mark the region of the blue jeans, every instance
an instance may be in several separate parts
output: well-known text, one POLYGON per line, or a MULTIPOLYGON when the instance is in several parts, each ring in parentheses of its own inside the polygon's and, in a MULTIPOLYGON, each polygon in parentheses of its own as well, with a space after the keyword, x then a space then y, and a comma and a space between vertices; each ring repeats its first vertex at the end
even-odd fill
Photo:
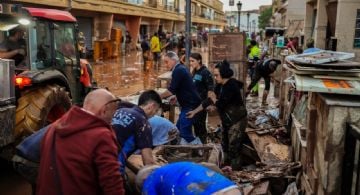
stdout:
POLYGON ((136 150, 135 141, 135 140, 134 136, 130 136, 123 144, 120 153, 119 151, 118 160, 121 163, 120 168, 120 172, 123 174, 125 174, 126 161, 129 156, 136 150))
POLYGON ((193 123, 193 119, 187 118, 185 114, 193 109, 187 108, 181 108, 181 112, 180 113, 179 118, 176 125, 178 129, 180 132, 180 137, 185 139, 188 142, 192 142, 195 138, 195 136, 193 134, 192 129, 193 123))

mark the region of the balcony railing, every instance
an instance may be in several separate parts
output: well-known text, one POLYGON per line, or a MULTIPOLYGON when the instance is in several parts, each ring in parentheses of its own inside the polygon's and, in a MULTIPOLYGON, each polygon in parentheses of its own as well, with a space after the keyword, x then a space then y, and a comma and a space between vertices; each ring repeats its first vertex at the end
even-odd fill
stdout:
POLYGON ((217 0, 196 0, 198 1, 213 8, 217 10, 221 10, 222 12, 223 8, 223 3, 221 1, 217 0))
MULTIPOLYGON (((123 2, 141 6, 146 6, 158 9, 160 9, 172 12, 178 13, 179 9, 172 5, 165 5, 160 2, 162 1, 156 0, 120 0, 118 1, 123 2)), ((199 10, 197 11, 192 11, 190 15, 195 16, 209 20, 214 20, 222 22, 226 22, 225 17, 224 15, 216 16, 211 17, 210 14, 207 14, 199 10)), ((207 5, 211 7, 216 7, 217 5, 222 12, 222 8, 223 4, 218 0, 199 0, 197 1, 202 2, 207 5)))

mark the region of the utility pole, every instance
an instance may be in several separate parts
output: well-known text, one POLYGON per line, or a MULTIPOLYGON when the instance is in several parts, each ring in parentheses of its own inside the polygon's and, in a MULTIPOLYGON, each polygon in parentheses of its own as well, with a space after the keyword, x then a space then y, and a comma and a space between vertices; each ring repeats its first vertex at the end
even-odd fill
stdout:
MULTIPOLYGON (((191 0, 186 0, 186 5, 185 9, 186 15, 186 24, 185 28, 186 32, 185 37, 185 62, 188 67, 189 65, 189 59, 191 52, 191 0)), ((181 57, 180 55, 179 57, 181 57)))

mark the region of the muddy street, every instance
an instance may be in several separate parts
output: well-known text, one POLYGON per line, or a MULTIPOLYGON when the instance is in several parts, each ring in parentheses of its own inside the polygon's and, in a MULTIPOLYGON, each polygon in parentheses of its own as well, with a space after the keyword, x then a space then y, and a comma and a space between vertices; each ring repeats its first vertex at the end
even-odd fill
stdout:
MULTIPOLYGON (((168 71, 166 67, 160 62, 158 69, 155 69, 155 67, 150 68, 149 71, 143 71, 142 55, 141 51, 131 51, 129 55, 122 55, 118 58, 97 62, 91 62, 93 69, 94 78, 96 81, 99 87, 108 88, 111 92, 120 97, 128 96, 129 95, 134 94, 142 90, 148 89, 152 89, 156 88, 157 76, 163 73, 168 71)), ((208 57, 208 53, 206 48, 193 48, 193 52, 199 52, 203 57, 203 62, 207 65, 208 57)))

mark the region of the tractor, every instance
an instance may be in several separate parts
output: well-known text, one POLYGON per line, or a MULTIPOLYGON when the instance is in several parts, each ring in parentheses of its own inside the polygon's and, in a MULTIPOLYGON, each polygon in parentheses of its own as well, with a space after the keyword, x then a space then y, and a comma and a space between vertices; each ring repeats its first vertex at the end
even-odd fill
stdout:
POLYGON ((50 9, 23 7, 21 5, 5 4, 0 4, 0 44, 4 42, 11 34, 13 30, 19 28, 23 30, 23 36, 21 41, 24 52, 20 52, 22 56, 21 61, 15 60, 0 59, 0 81, 4 81, 0 84, 0 149, 7 145, 17 143, 27 136, 58 119, 70 108, 72 104, 81 105, 86 94, 93 87, 91 76, 91 68, 86 60, 80 59, 78 49, 78 35, 76 18, 66 11, 50 9))

